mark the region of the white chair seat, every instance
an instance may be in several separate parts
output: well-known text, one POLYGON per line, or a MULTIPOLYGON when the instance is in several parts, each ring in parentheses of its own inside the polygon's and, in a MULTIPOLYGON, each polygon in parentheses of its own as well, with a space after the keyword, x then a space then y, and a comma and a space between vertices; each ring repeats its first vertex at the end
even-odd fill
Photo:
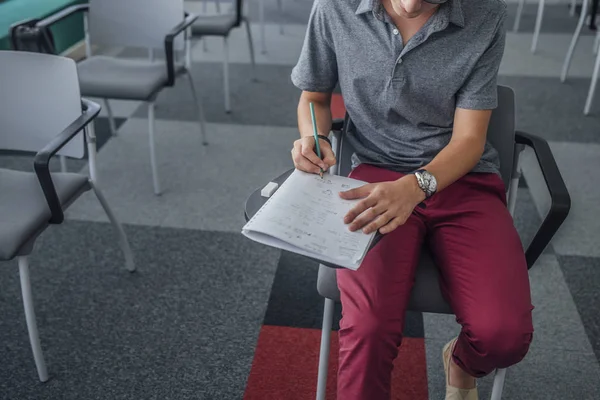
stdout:
MULTIPOLYGON (((141 59, 126 59, 103 56, 94 56, 77 64, 81 92, 82 96, 103 98, 145 101, 151 99, 167 82, 167 70, 165 61, 153 61, 141 59)), ((177 73, 185 71, 183 65, 177 65, 177 73)))
MULTIPOLYGON (((0 212, 0 260, 9 260, 23 253, 22 248, 32 241, 48 224, 51 214, 38 179, 35 173, 4 169, 0 169, 0 212)), ((86 175, 71 173, 53 173, 52 177, 61 205, 65 208, 83 192, 91 188, 86 175)))
POLYGON ((221 14, 223 15, 205 16, 199 16, 192 25, 192 33, 196 36, 227 36, 234 26, 235 26, 237 18, 235 14, 221 14))
MULTIPOLYGON (((414 286, 411 292, 408 309, 413 311, 424 312, 453 314, 452 310, 442 295, 439 285, 439 271, 432 259, 428 250, 423 250, 416 272, 414 286)), ((317 287, 318 291, 323 297, 338 301, 340 300, 340 293, 337 285, 336 270, 326 266, 320 265, 318 276, 317 287)))

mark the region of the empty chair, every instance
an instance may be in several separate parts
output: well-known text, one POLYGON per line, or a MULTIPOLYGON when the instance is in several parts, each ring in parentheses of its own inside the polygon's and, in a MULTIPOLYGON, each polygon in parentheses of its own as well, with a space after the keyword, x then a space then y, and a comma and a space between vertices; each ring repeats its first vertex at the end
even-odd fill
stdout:
MULTIPOLYGON (((198 121, 204 144, 207 144, 205 122, 203 108, 195 90, 190 70, 189 28, 197 16, 184 14, 183 0, 133 0, 125 2, 118 0, 90 0, 88 4, 70 6, 40 21, 28 21, 17 24, 11 28, 12 44, 17 50, 23 47, 21 39, 32 35, 32 30, 42 36, 50 37, 49 28, 54 24, 77 12, 84 12, 86 51, 86 59, 78 63, 78 67, 82 96, 103 98, 109 117, 112 134, 116 133, 113 116, 108 99, 142 101, 148 103, 149 140, 150 155, 154 192, 158 195, 161 191, 157 168, 155 145, 155 100, 163 89, 174 85, 177 78, 182 75, 188 78, 192 97, 198 111, 198 121), (109 47, 128 47, 149 49, 149 58, 119 58, 102 55, 93 55, 91 51, 92 45, 103 45, 109 47), (184 52, 185 60, 179 60, 176 56, 178 52, 184 52), (165 59, 159 60, 156 55, 162 53, 165 59)), ((45 44, 45 47, 52 49, 52 45, 45 44)))
MULTIPOLYGON (((575 31, 565 58, 561 74, 561 82, 565 82, 567 77, 575 49, 579 40, 583 26, 584 26, 586 17, 589 15, 590 0, 583 0, 581 14, 575 31)), ((584 108, 584 115, 588 115, 590 113, 598 79, 600 71, 600 30, 596 35, 593 50, 596 55, 596 59, 586 102, 584 108)))
MULTIPOLYGON (((545 6, 545 0, 537 0, 539 1, 534 31, 531 48, 531 52, 534 53, 536 52, 543 19, 544 10, 545 6)), ((526 0, 519 0, 515 19, 513 27, 513 32, 518 32, 521 20, 524 7, 526 0)), ((576 0, 570 0, 570 15, 573 16, 575 12, 576 0)))
POLYGON ((95 172, 95 138, 92 130, 86 129, 100 111, 100 106, 90 101, 81 99, 75 62, 70 59, 53 55, 8 51, 0 51, 0 96, 3 100, 0 109, 0 149, 35 152, 32 162, 31 172, 4 169, 0 170, 0 261, 18 260, 23 300, 28 331, 35 362, 40 380, 44 382, 48 377, 37 329, 29 273, 28 257, 32 251, 36 239, 52 224, 61 224, 64 219, 64 210, 86 191, 93 190, 118 235, 120 245, 125 255, 126 266, 129 271, 135 270, 132 254, 123 229, 113 214, 93 178, 77 173, 49 172, 50 158, 57 154, 81 159, 84 155, 84 147, 87 142, 90 172, 95 172))
MULTIPOLYGON (((229 57, 228 38, 232 30, 240 26, 243 21, 245 24, 249 47, 250 57, 254 73, 255 63, 254 48, 249 21, 243 14, 243 0, 235 0, 235 5, 234 12, 215 15, 203 16, 199 16, 192 25, 192 35, 195 37, 219 36, 223 38, 223 58, 224 96, 225 112, 231 113, 229 81, 229 57)), ((203 45, 206 46, 205 40, 203 45)))
MULTIPOLYGON (((529 268, 533 265, 566 217, 570 207, 570 198, 547 143, 541 138, 521 132, 515 132, 514 92, 510 89, 505 87, 498 87, 499 105, 492 115, 488 132, 488 138, 500 154, 501 164, 501 173, 505 184, 508 189, 508 208, 512 214, 515 208, 519 178, 518 163, 519 153, 525 145, 532 147, 535 151, 552 198, 552 206, 536 235, 526 251, 526 259, 529 268)), ((452 310, 440 291, 438 270, 427 248, 424 246, 409 304, 409 310, 432 313, 453 314, 452 310)), ((318 275, 317 289, 325 299, 317 388, 317 400, 325 400, 327 376, 327 369, 329 358, 334 302, 340 300, 340 293, 337 285, 335 269, 320 264, 318 275)), ((352 128, 352 121, 347 117, 345 121, 339 121, 334 125, 332 145, 338 162, 331 172, 346 176, 351 171, 351 156, 354 151, 344 139, 344 132, 352 128)), ((503 388, 506 370, 497 370, 493 387, 492 400, 500 400, 503 388)))

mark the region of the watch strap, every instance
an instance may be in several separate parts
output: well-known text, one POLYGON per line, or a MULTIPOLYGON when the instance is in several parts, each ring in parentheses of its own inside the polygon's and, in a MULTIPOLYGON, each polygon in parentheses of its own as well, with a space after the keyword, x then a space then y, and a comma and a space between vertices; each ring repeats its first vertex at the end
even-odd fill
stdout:
POLYGON ((318 135, 318 138, 323 140, 326 141, 331 147, 331 142, 329 138, 327 136, 323 135, 318 135))

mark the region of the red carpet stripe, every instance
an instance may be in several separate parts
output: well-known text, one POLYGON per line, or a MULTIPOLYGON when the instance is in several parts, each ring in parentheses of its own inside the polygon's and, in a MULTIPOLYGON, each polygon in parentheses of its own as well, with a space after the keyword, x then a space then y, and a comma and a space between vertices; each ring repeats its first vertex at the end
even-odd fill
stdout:
MULTIPOLYGON (((316 385, 321 331, 314 329, 262 326, 253 363, 245 393, 244 400, 314 400, 316 393, 316 385)), ((405 338, 393 371, 393 400, 428 400, 428 395, 424 340, 417 338, 405 338)), ((337 352, 338 350, 337 333, 333 331, 328 380, 327 400, 334 400, 336 395, 337 352)))

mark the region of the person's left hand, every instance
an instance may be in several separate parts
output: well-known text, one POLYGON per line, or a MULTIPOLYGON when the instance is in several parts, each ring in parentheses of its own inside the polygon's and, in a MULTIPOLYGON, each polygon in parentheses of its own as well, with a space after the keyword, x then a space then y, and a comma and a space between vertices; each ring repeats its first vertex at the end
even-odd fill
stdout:
POLYGON ((398 227, 405 223, 416 206, 425 199, 425 193, 419 188, 415 175, 409 174, 395 181, 368 184, 340 193, 340 197, 349 200, 363 198, 353 209, 348 212, 344 218, 344 221, 352 232, 362 228, 364 233, 368 234, 377 230, 382 234, 390 233, 398 227))

